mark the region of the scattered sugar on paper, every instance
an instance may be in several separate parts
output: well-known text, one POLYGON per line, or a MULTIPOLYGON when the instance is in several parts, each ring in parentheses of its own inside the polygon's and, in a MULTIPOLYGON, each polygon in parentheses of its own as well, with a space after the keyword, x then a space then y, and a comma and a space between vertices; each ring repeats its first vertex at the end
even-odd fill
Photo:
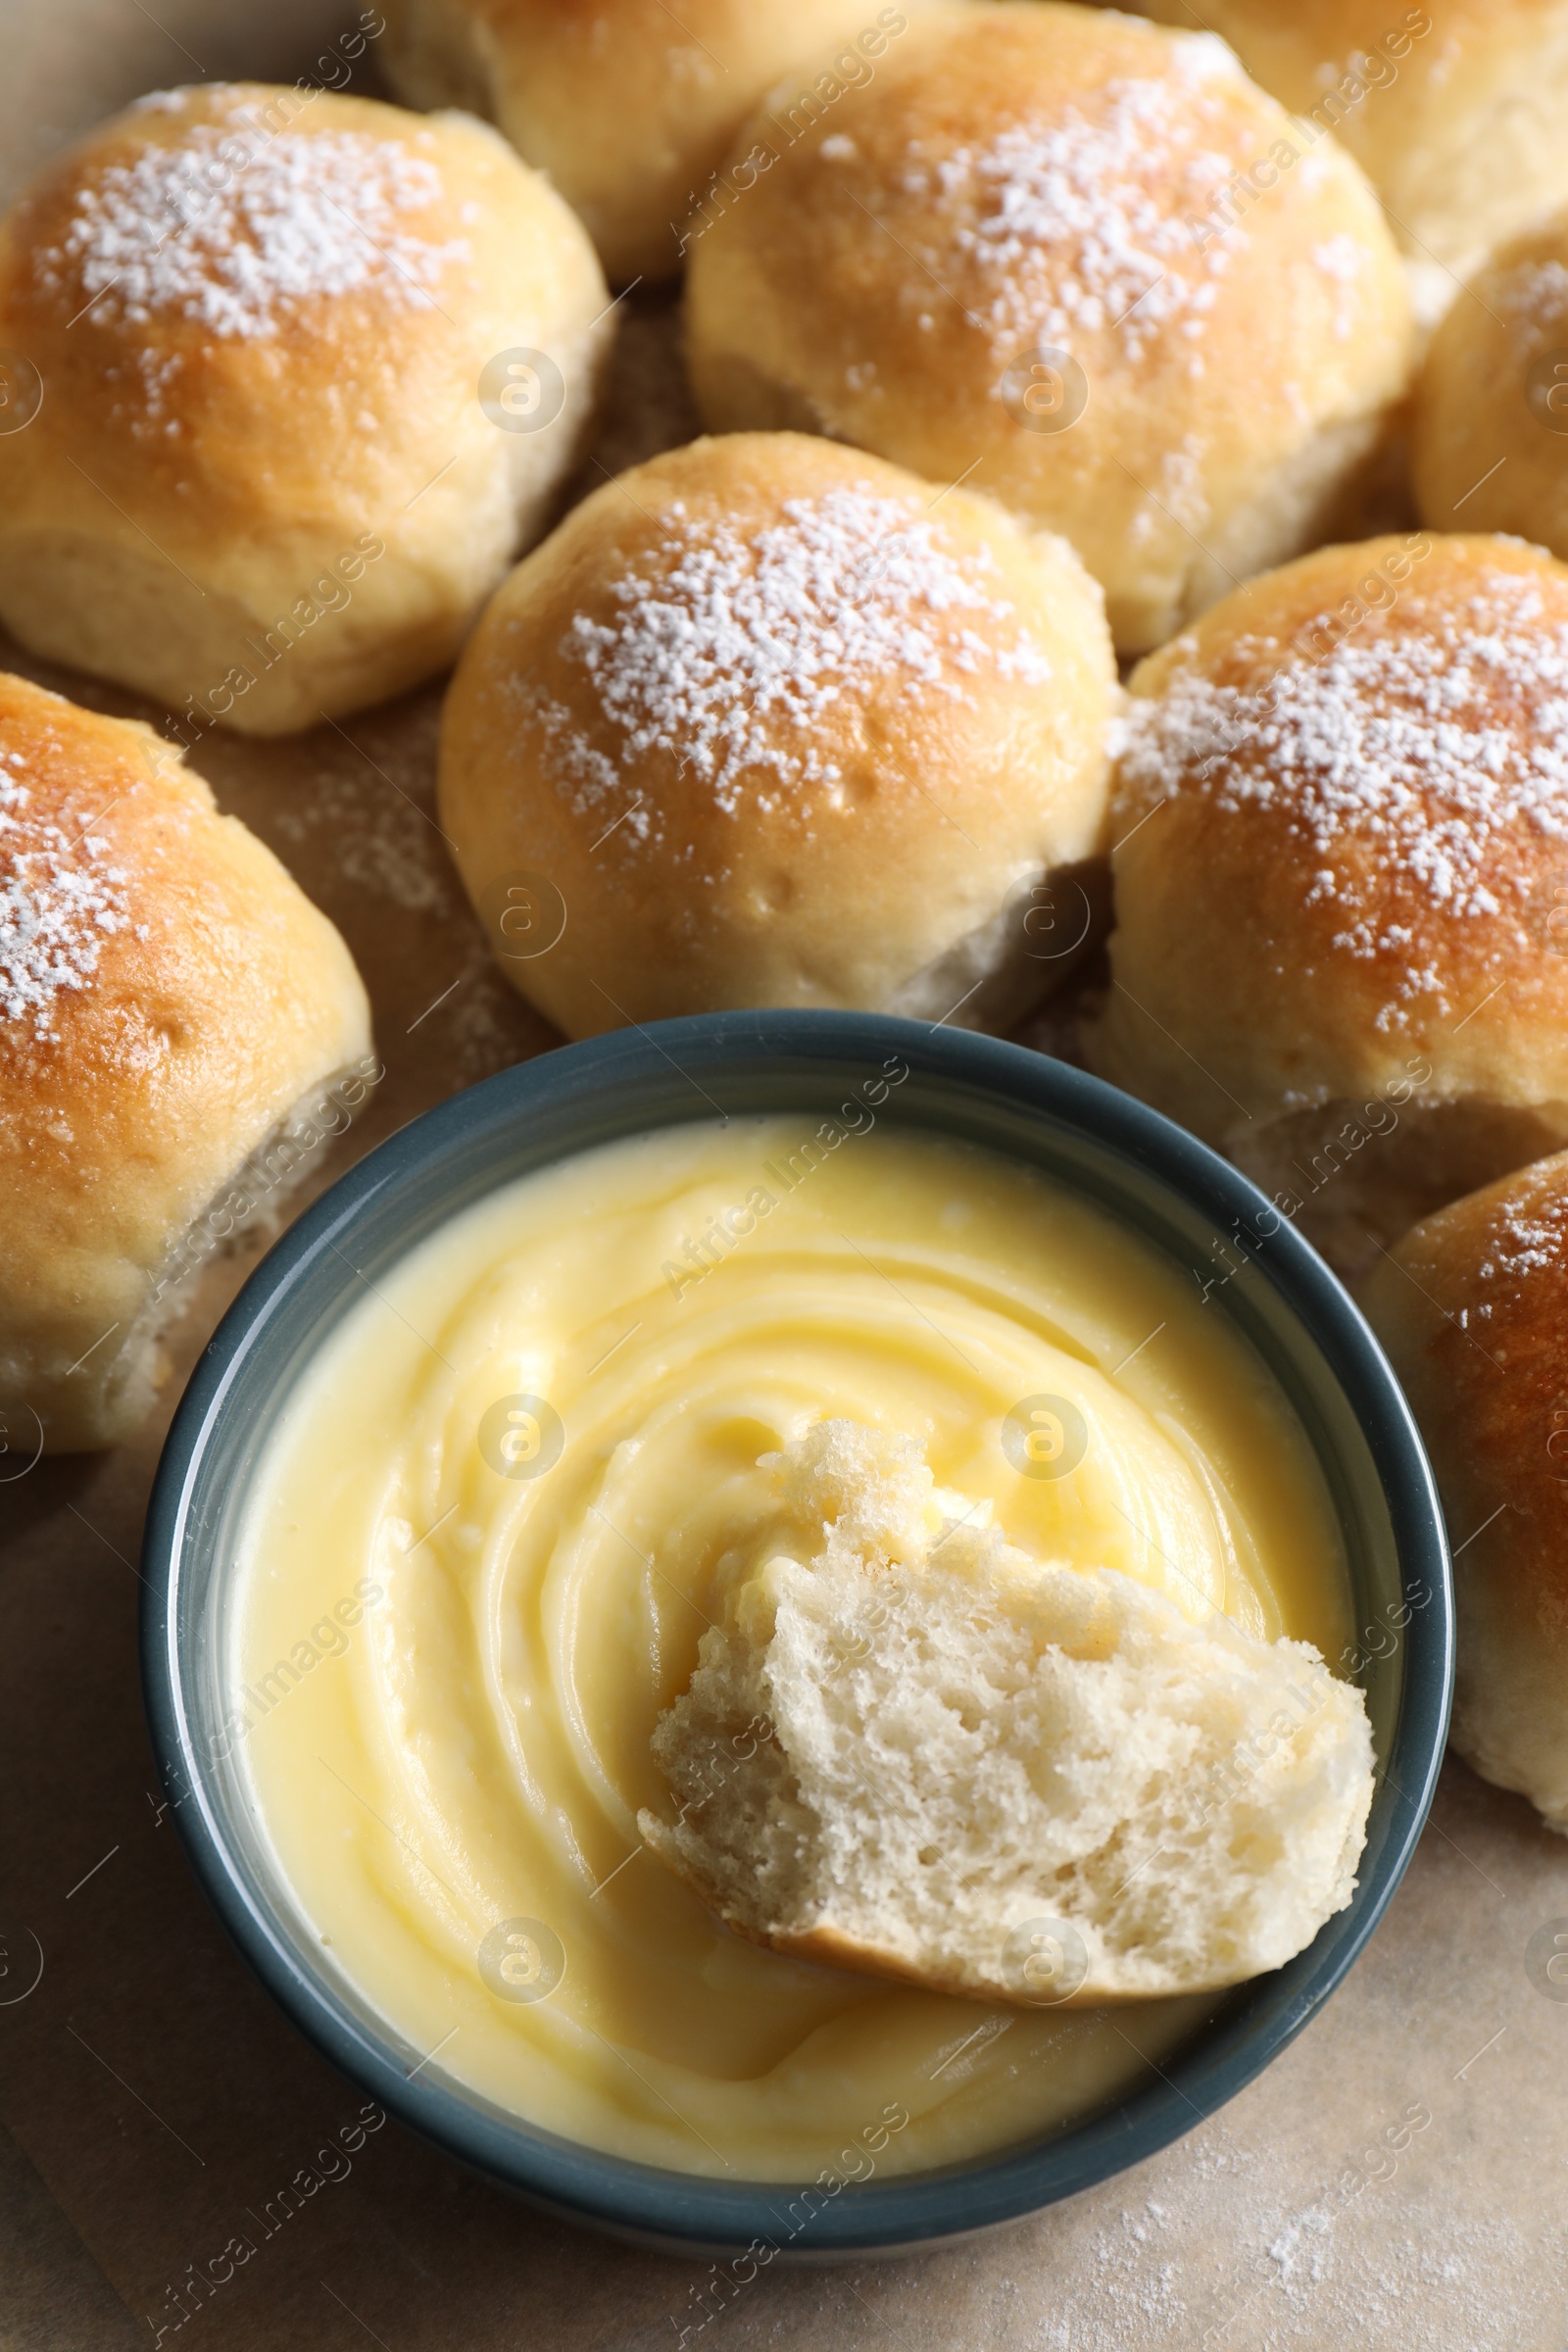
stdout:
POLYGON ((332 742, 309 776, 308 788, 278 798, 268 811, 268 828, 299 853, 309 851, 313 861, 324 854, 344 881, 410 913, 448 918, 456 904, 450 860, 429 808, 435 758, 429 711, 418 706, 404 710, 400 728, 374 730, 374 761, 358 747, 332 742))
POLYGON ((1230 2352, 1319 2352, 1351 2344, 1384 2352, 1515 2352, 1524 2319, 1501 2281, 1539 2276, 1520 2231, 1500 2216, 1430 2229, 1426 2212, 1395 2199, 1379 2205, 1373 2188, 1352 2204, 1341 2200, 1331 2185, 1301 2202, 1288 2147, 1250 2149, 1211 2125, 1161 2159, 1157 2194, 1116 2212, 1113 2189, 1100 2201, 1105 2220, 1073 2240, 1071 2259, 1057 2273, 1061 2308, 1048 2311, 1038 2342, 1048 2352, 1168 2352, 1171 2345, 1230 2348, 1230 2352))

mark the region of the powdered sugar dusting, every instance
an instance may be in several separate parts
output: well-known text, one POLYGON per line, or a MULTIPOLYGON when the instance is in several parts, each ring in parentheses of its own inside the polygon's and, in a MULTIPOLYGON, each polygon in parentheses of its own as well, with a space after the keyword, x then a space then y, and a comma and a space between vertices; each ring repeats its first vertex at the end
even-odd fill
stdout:
MULTIPOLYGON (((726 524, 698 520, 678 502, 667 511, 660 548, 613 583, 614 619, 575 615, 562 647, 620 742, 613 760, 587 739, 564 706, 533 696, 531 708, 579 812, 595 811, 651 751, 670 753, 707 784, 719 810, 733 815, 747 796, 763 810, 778 806, 783 792, 820 785, 832 802, 843 772, 819 738, 820 724, 843 701, 881 679, 900 678, 908 692, 970 701, 965 681, 986 675, 1043 686, 1053 673, 1044 652, 1021 629, 1006 630, 1014 609, 991 591, 989 555, 960 554, 920 511, 858 484, 786 502, 779 521, 747 538, 726 524)), ((646 802, 625 821, 632 837, 657 839, 661 813, 646 802)))
POLYGON ((108 859, 109 843, 89 830, 74 835, 32 809, 32 792, 20 773, 22 754, 0 752, 0 1020, 28 1024, 39 1041, 51 1039, 57 999, 62 991, 83 991, 97 970, 104 939, 130 926, 124 891, 125 875, 108 859))
POLYGON ((1354 330, 1358 313, 1357 299, 1369 270, 1375 265, 1372 251, 1358 239, 1343 231, 1318 242, 1310 250, 1309 259, 1313 269, 1335 288, 1333 330, 1337 340, 1347 341, 1354 330))
MULTIPOLYGON (((1414 934, 1367 912, 1365 871, 1403 882, 1412 901, 1463 920, 1496 917, 1504 910, 1495 886, 1499 851, 1519 836, 1568 840, 1568 622, 1548 616, 1540 589, 1527 577, 1502 571, 1485 574, 1462 606, 1415 606, 1408 625, 1391 624, 1345 640, 1320 662, 1292 654, 1255 689, 1217 683, 1195 666, 1179 667, 1160 698, 1135 701, 1124 730, 1120 760, 1121 789, 1142 805, 1200 789, 1223 808, 1277 808, 1311 863, 1306 903, 1336 902, 1347 918, 1333 945, 1356 957, 1410 954, 1414 934)), ((1249 666, 1265 666, 1281 650, 1267 639, 1243 639, 1235 657, 1249 666)), ((1431 975, 1411 967, 1402 983, 1407 994, 1431 984, 1431 975)))
POLYGON ((236 116, 194 123, 172 145, 148 144, 130 161, 109 163, 81 185, 66 234, 36 265, 45 286, 77 288, 93 318, 140 325, 170 316, 188 318, 219 337, 268 338, 304 303, 370 288, 394 306, 427 308, 448 265, 467 253, 466 240, 436 242, 418 233, 406 218, 439 201, 444 187, 437 165, 394 140, 378 140, 355 131, 236 133, 236 116))
POLYGON ((1516 341, 1525 346, 1537 344, 1568 323, 1568 268, 1558 259, 1525 261, 1494 272, 1482 290, 1485 299, 1503 313, 1513 328, 1516 341))
POLYGON ((1456 1318, 1460 1328, 1467 1328, 1472 1318, 1485 1321, 1493 1316, 1495 1307, 1506 1302, 1502 1293, 1518 1298, 1519 1288, 1530 1276, 1539 1278, 1547 1272, 1568 1273, 1568 1195, 1555 1195, 1538 1183, 1531 1183, 1518 1199, 1501 1202, 1488 1238, 1486 1253, 1476 1266, 1478 1280, 1497 1286, 1498 1298, 1460 1307, 1456 1318))
POLYGON ((1075 105, 1004 128, 983 147, 962 146, 943 158, 929 158, 912 145, 901 191, 920 203, 935 198, 959 223, 936 271, 968 280, 968 297, 1001 352, 1012 353, 1027 335, 1069 346, 1074 334, 1116 330, 1127 359, 1136 361, 1153 341, 1173 334, 1191 343, 1200 336, 1230 256, 1227 240, 1213 239, 1200 251, 1190 222, 1207 213, 1235 159, 1202 143, 1219 111, 1206 91, 1206 50, 1200 40, 1173 49, 1174 70, 1160 76, 1125 77, 1108 83, 1091 108, 1075 105))
POLYGON ((1117 2181, 1072 2238, 1070 2264, 1059 2255, 1046 2277, 1071 2280, 1069 2316, 1048 2320, 1038 2340, 1043 2352, 1319 2352, 1354 2345, 1373 2352, 1512 2352, 1528 2341, 1529 2317, 1549 2308, 1555 2275, 1531 2260, 1524 2235, 1499 2204, 1465 2219, 1454 2212, 1452 2179, 1439 2174, 1410 2195, 1369 2187, 1349 2202, 1332 2177, 1301 2202, 1303 2132, 1278 2132, 1256 2146, 1220 2126, 1196 2132, 1156 2175, 1160 2194, 1114 2210, 1117 2181), (1221 2260, 1227 2265, 1222 2284, 1211 2284, 1207 2274, 1221 2260))

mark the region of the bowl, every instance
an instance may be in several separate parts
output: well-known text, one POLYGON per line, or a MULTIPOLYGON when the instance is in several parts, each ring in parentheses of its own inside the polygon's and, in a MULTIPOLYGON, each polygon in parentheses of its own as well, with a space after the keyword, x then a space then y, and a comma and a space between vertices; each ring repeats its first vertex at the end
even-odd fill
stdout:
POLYGON ((1003 2224, 1096 2183, 1161 2149, 1245 2087, 1300 2031, 1351 1968, 1400 1880, 1427 1812, 1443 1753, 1452 1683, 1452 1603, 1442 1512, 1409 1409, 1368 1327, 1324 1262, 1247 1178, 1171 1122, 1087 1074, 1008 1043, 921 1023, 846 1012, 759 1011, 707 1015, 614 1033, 521 1063, 418 1118, 349 1172, 287 1232, 252 1276, 196 1366, 165 1448, 150 1506, 143 1557, 142 1665, 154 1750, 182 1838, 204 1891, 248 1965, 317 2048, 392 2114, 493 2180, 574 2222, 679 2251, 828 2259, 922 2247, 1003 2224), (910 1071, 880 1116, 990 1147, 1087 1196, 1203 1280, 1221 1257, 1236 1268, 1212 1301, 1260 1354, 1286 1392, 1325 1476, 1347 1547, 1357 1627, 1356 1662, 1381 1764, 1355 1897, 1292 1963, 1220 1997, 1208 2023, 1129 2095, 1049 2137, 945 2170, 849 2185, 786 2231, 781 2185, 705 2179, 619 2159, 532 2127, 428 2065, 387 2021, 328 1972, 267 1849, 222 1729, 220 1642, 237 1528, 279 1406, 304 1364, 357 1298, 415 1244, 504 1181, 615 1138, 715 1113, 832 1112, 849 1083, 897 1054, 910 1071))

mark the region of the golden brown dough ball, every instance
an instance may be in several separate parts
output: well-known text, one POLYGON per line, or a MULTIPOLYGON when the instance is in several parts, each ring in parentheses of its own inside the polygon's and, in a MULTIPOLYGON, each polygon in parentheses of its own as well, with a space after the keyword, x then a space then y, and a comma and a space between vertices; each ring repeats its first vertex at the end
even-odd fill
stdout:
POLYGON ((1432 339, 1419 383, 1412 432, 1412 473, 1423 518, 1435 528, 1464 527, 1516 533, 1568 556, 1568 212, 1502 248, 1454 303, 1432 339))
POLYGON ((1029 534, 988 500, 927 484, 864 455, 802 435, 737 435, 703 441, 639 467, 591 495, 500 589, 466 650, 448 697, 441 743, 440 818, 507 972, 534 1004, 571 1037, 690 1011, 763 1005, 865 1006, 967 1023, 1004 1018, 1046 990, 1074 941, 1064 910, 1089 904, 1068 869, 1101 849, 1107 768, 1104 740, 1117 690, 1100 592, 1064 542, 1029 534), (1033 896, 1047 877, 1060 877, 1058 903, 1033 896))
POLYGON ((704 418, 714 429, 795 426, 867 447, 940 484, 960 478, 1071 540, 1102 585, 1118 648, 1146 651, 1240 579, 1315 542, 1368 466, 1408 371, 1412 336, 1402 270, 1376 200, 1357 168, 1329 138, 1313 146, 1243 74, 1220 42, 1050 0, 938 9, 912 24, 873 81, 806 128, 774 104, 742 129, 732 179, 754 179, 694 245, 689 266, 689 361, 704 418), (1239 215, 1226 202, 1232 174, 1246 171, 1258 185, 1239 215))
POLYGON ((1094 1066, 1229 1152, 1353 1277, 1377 1260, 1378 1248, 1437 1205, 1568 1142, 1568 568, 1515 541, 1415 534, 1320 551, 1237 592, 1137 670, 1113 794, 1113 987, 1088 1041, 1094 1066))
POLYGON ((261 735, 290 731, 404 690, 451 660, 481 600, 543 522, 592 406, 609 298, 586 235, 559 197, 486 126, 462 117, 427 120, 368 100, 261 85, 209 85, 146 98, 49 167, 0 225, 0 345, 21 356, 21 388, 37 412, 0 439, 0 618, 28 649, 162 699, 199 730, 216 721, 261 735))
POLYGON ((1553 1829, 1568 1836, 1568 1154, 1557 1154, 1465 1198, 1414 1227, 1379 1266, 1366 1292, 1367 1310, 1416 1411, 1442 1494, 1454 1557, 1457 1667, 1451 1737, 1457 1751, 1486 1779, 1526 1795, 1553 1829))
POLYGON ((866 0, 681 0, 677 9, 654 0, 397 0, 388 7, 387 70, 398 94, 415 107, 463 106, 497 122, 527 162, 546 172, 585 221, 609 274, 617 282, 674 275, 686 247, 687 222, 711 201, 725 202, 716 175, 740 123, 773 84, 783 81, 785 103, 814 104, 823 74, 839 87, 863 84, 928 0, 879 7, 866 0))
MULTIPOLYGON (((1314 128, 1331 130, 1358 160, 1383 199, 1411 270, 1423 318, 1437 318, 1492 247, 1568 199, 1568 0, 1433 0, 1431 7, 1394 7, 1389 0, 1203 0, 1202 22, 1232 45, 1251 77, 1314 128)), ((1175 25, 1196 21, 1185 0, 1136 0, 1143 13, 1175 25)))
POLYGON ((366 995, 345 943, 262 844, 237 820, 217 814, 208 786, 145 726, 90 713, 15 676, 0 674, 0 1414, 11 1455, 105 1446, 129 1435, 149 1407, 161 1371, 157 1335, 177 1308, 182 1281, 236 1231, 267 1221, 374 1080, 366 995))

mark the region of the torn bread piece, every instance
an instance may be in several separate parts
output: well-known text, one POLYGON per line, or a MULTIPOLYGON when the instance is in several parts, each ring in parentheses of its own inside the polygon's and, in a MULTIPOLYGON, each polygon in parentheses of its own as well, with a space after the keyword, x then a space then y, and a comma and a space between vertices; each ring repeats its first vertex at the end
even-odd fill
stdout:
POLYGON ((673 1825, 643 1811, 643 1839, 735 1933, 797 1956, 979 1999, 1077 2005, 1223 1988, 1284 1964, 1351 1899, 1373 1788, 1373 1746, 1361 1692, 1332 1677, 1309 1643, 1256 1639, 1221 1615, 1194 1625, 1168 1599, 1121 1574, 1043 1563, 1004 1543, 960 1497, 939 1494, 917 1443, 845 1421, 823 1421, 771 1460, 798 1557, 770 1537, 751 1563, 729 1562, 722 1619, 704 1637, 689 1690, 659 1718, 652 1748, 680 1808, 673 1825))

